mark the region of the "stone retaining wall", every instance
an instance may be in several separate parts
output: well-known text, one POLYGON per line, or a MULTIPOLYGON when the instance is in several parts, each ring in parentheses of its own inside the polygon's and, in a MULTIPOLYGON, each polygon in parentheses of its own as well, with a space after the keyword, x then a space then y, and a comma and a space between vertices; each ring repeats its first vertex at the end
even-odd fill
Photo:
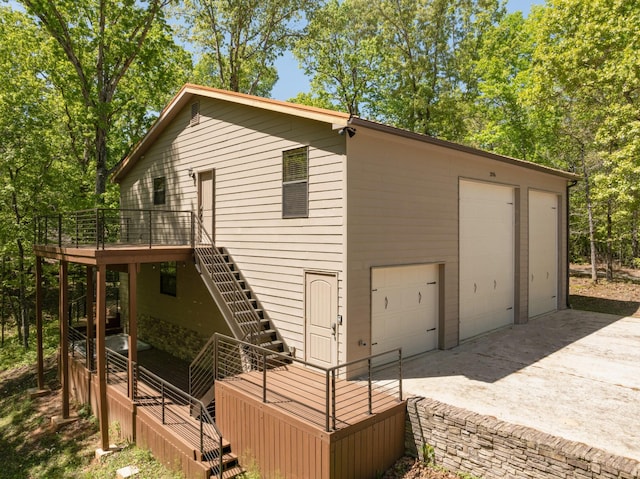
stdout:
POLYGON ((640 462, 611 454, 595 448, 538 431, 534 429, 501 421, 491 416, 485 416, 427 398, 410 398, 407 403, 406 447, 409 454, 422 456, 424 443, 434 448, 435 463, 451 470, 465 472, 484 479, 503 478, 575 478, 640 479, 640 462))

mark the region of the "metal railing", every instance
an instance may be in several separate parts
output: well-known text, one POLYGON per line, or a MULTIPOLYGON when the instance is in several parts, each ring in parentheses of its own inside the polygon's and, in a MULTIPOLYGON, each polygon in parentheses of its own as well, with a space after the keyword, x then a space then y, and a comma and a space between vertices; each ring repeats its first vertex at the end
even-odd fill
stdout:
POLYGON ((214 337, 216 381, 224 379, 235 379, 243 381, 243 390, 261 399, 265 403, 279 403, 291 413, 324 428, 328 432, 340 429, 357 421, 364 416, 374 414, 402 401, 402 353, 400 348, 328 368, 324 368, 299 359, 216 333, 214 337))
POLYGON ((237 271, 232 270, 222 254, 215 245, 199 218, 194 217, 196 243, 195 252, 196 261, 214 283, 224 302, 230 310, 234 322, 240 329, 239 339, 246 340, 253 343, 255 338, 259 335, 261 318, 247 296, 236 275, 237 271))
MULTIPOLYGON (((215 245, 199 218, 194 218, 196 243, 195 254, 196 261, 202 273, 212 282, 212 286, 220 295, 219 300, 223 303, 221 309, 225 315, 225 306, 231 317, 228 322, 234 333, 242 340, 247 340, 252 343, 258 342, 260 337, 261 319, 246 294, 228 263, 215 245)), ((196 356, 189 366, 189 391, 191 395, 201 398, 208 392, 213 385, 214 373, 214 339, 213 335, 196 356)))
POLYGON ((37 217, 35 225, 35 244, 74 247, 94 247, 98 249, 104 249, 112 245, 138 245, 152 247, 156 245, 193 245, 193 230, 192 211, 117 209, 92 209, 54 215, 37 217))
MULTIPOLYGON (((129 389, 129 358, 107 347, 106 352, 106 383, 128 395, 138 407, 142 407, 165 426, 171 429, 191 444, 200 454, 201 459, 212 464, 212 471, 214 475, 221 478, 224 471, 224 452, 223 437, 205 405, 200 401, 136 363, 132 361, 132 368, 134 372, 133 393, 129 389)), ((77 358, 86 358, 86 336, 70 327, 69 333, 70 355, 77 358)))

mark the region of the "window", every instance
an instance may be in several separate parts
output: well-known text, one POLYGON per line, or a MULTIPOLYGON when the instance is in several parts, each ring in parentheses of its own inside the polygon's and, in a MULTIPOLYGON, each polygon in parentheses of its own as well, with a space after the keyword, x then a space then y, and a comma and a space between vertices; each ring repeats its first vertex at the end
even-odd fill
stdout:
POLYGON ((153 205, 164 205, 166 198, 166 177, 158 177, 153 179, 153 205))
POLYGON ((200 107, 199 102, 196 102, 191 105, 191 116, 189 125, 192 126, 199 124, 200 116, 200 107))
POLYGON ((308 217, 308 147, 300 148, 289 150, 283 152, 283 186, 282 190, 283 212, 283 218, 287 218, 308 217))
POLYGON ((175 297, 177 294, 177 262, 164 262, 160 264, 160 293, 163 294, 173 296, 175 297))

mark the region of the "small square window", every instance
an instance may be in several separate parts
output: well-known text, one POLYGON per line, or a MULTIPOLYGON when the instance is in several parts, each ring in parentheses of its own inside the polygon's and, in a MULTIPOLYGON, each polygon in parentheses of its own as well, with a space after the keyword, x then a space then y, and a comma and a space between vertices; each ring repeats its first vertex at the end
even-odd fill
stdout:
POLYGON ((166 201, 166 177, 158 177, 153 179, 153 205, 164 205, 166 201))
POLYGON ((163 262, 160 266, 160 293, 163 294, 173 296, 177 296, 177 262, 163 262))
POLYGON ((289 218, 308 217, 308 147, 302 147, 283 152, 283 179, 282 187, 283 209, 283 218, 289 218))

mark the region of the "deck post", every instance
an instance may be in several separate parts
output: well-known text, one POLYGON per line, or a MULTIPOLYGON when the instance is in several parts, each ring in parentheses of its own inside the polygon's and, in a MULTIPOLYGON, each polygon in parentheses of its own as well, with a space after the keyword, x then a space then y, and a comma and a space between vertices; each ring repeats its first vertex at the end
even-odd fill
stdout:
POLYGON ((87 319, 86 328, 86 345, 85 349, 86 353, 86 367, 91 372, 94 368, 93 354, 94 348, 94 340, 95 336, 94 329, 95 320, 94 313, 94 286, 93 267, 89 265, 86 268, 86 321, 87 319))
POLYGON ((130 400, 135 401, 134 389, 135 373, 136 371, 134 365, 138 362, 137 355, 137 271, 138 265, 134 263, 128 265, 128 302, 129 319, 128 328, 129 333, 128 340, 128 351, 129 357, 128 368, 129 386, 128 388, 130 400))
POLYGON ((105 451, 109 449, 109 431, 107 403, 106 378, 106 347, 105 343, 106 327, 106 265, 102 264, 97 266, 97 289, 96 302, 97 328, 96 349, 97 365, 98 387, 98 401, 100 430, 101 442, 101 448, 105 451))
POLYGON ((372 413, 372 385, 371 364, 371 357, 369 357, 368 359, 367 357, 368 369, 368 412, 370 416, 372 413))
POLYGON ((39 256, 36 257, 36 319, 37 341, 37 386, 38 390, 44 390, 44 370, 43 347, 43 333, 42 310, 43 305, 42 276, 42 258, 39 256))
POLYGON ((69 396, 70 390, 69 378, 68 331, 69 327, 68 318, 68 263, 61 260, 59 274, 59 312, 60 334, 60 379, 62 387, 62 418, 66 420, 69 416, 69 406, 70 400, 69 396))

